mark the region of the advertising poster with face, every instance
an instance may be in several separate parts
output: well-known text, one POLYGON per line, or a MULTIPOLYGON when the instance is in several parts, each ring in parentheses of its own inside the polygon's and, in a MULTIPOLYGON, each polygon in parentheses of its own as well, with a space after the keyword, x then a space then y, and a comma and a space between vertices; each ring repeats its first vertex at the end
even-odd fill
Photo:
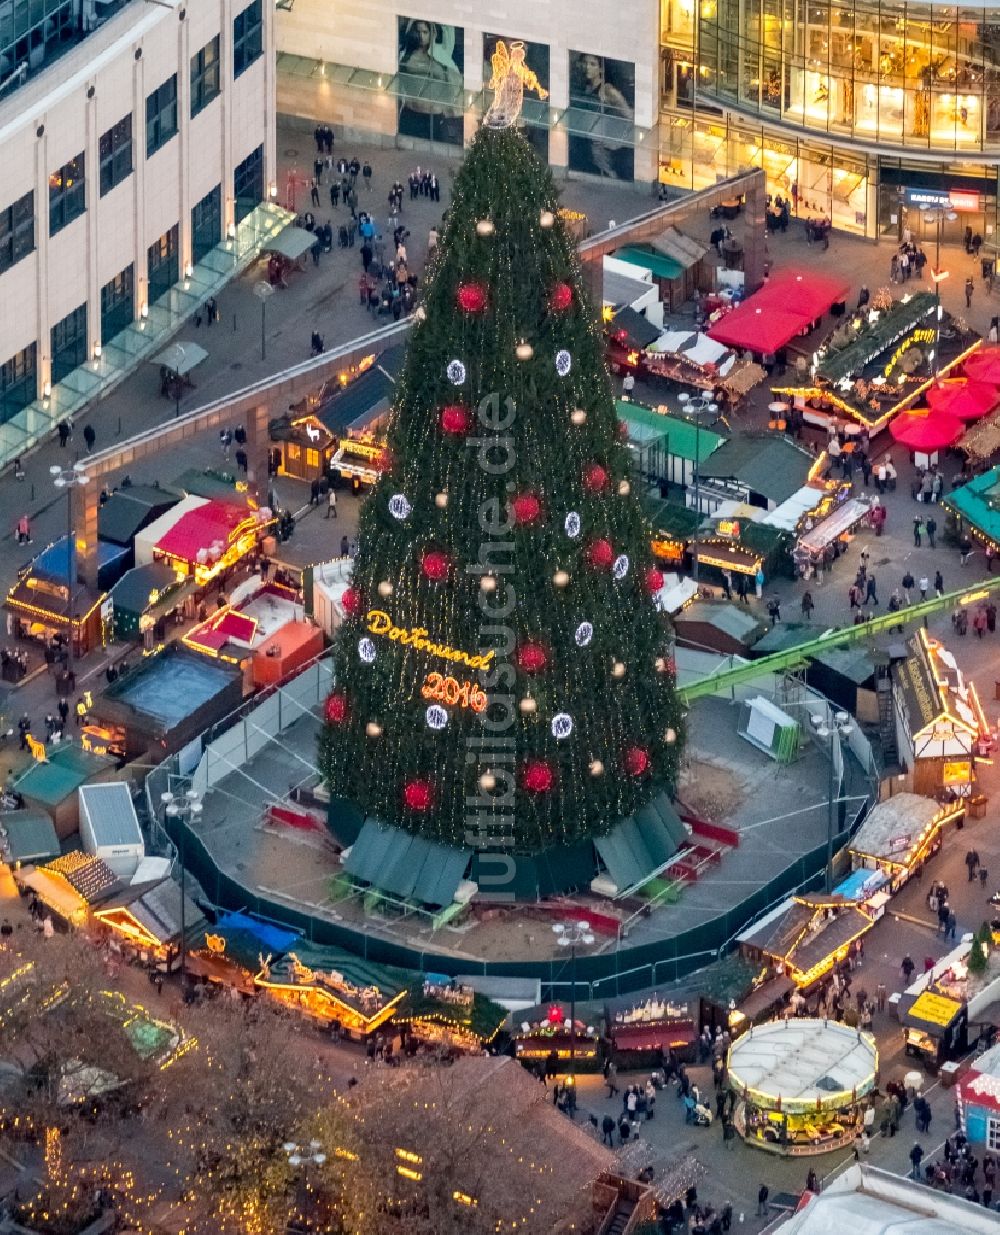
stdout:
MULTIPOLYGON (((525 65, 534 72, 541 87, 548 91, 550 87, 550 50, 547 44, 520 41, 525 49, 525 65)), ((522 132, 544 162, 548 162, 549 146, 549 133, 547 127, 531 123, 532 105, 528 100, 535 97, 529 93, 525 93, 526 105, 522 113, 522 132)), ((513 42, 519 41, 502 34, 486 33, 484 37, 483 59, 484 57, 483 82, 487 88, 493 72, 492 60, 498 41, 502 40, 509 50, 513 42)))
POLYGON ((462 89, 464 80, 464 28, 418 19, 400 17, 398 21, 398 62, 400 97, 399 102, 398 130, 400 135, 458 145, 463 145, 464 134, 462 89))
POLYGON ((634 179, 634 149, 630 135, 626 131, 634 122, 635 80, 634 63, 571 50, 569 54, 570 104, 572 108, 599 113, 602 118, 596 122, 592 135, 570 135, 568 158, 570 169, 613 179, 630 180, 634 179), (620 130, 622 135, 619 140, 615 130, 620 130))

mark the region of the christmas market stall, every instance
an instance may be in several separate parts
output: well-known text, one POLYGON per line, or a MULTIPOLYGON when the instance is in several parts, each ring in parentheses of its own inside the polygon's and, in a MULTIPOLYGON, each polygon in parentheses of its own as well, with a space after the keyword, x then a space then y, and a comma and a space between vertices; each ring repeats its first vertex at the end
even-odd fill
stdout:
POLYGON ((184 614, 186 601, 197 591, 194 580, 181 578, 173 567, 164 562, 154 562, 128 570, 110 592, 114 637, 124 642, 133 642, 142 639, 149 649, 164 644, 174 619, 184 614))
POLYGON ((100 859, 74 850, 55 858, 44 866, 23 868, 15 874, 15 881, 21 889, 32 892, 57 921, 69 928, 82 929, 89 924, 92 909, 102 903, 120 887, 121 882, 109 866, 100 859))
MULTIPOLYGON (((111 610, 102 589, 97 591, 75 578, 72 599, 73 603, 72 624, 69 620, 69 569, 71 564, 75 575, 77 565, 75 544, 71 550, 65 537, 41 553, 19 576, 6 596, 5 605, 11 616, 13 637, 48 644, 57 639, 65 642, 71 629, 75 657, 79 658, 104 644, 112 637, 111 610)), ((103 579, 113 581, 119 577, 127 560, 127 551, 119 546, 99 542, 97 548, 99 573, 103 579)))
MULTIPOLYGON (((359 417, 348 425, 330 465, 332 475, 349 484, 356 495, 365 485, 372 486, 381 474, 381 465, 386 445, 385 428, 391 408, 388 400, 384 400, 359 417)), ((465 416, 465 408, 457 409, 465 416)))
POLYGON ((958 799, 972 796, 975 774, 975 759, 991 742, 990 729, 973 683, 965 678, 954 657, 941 642, 921 629, 908 641, 908 658, 893 665, 892 676, 898 747, 901 759, 912 777, 912 788, 915 793, 934 798, 944 791, 958 799))
POLYGON ((323 646, 323 633, 320 628, 304 618, 304 608, 299 594, 295 589, 273 582, 262 584, 253 576, 234 592, 230 604, 219 608, 185 635, 183 641, 185 646, 208 657, 239 666, 243 672, 246 691, 280 681, 318 655, 323 646))
POLYGON ((606 1035, 610 1043, 613 1058, 620 1068, 658 1067, 672 1050, 680 1061, 695 1062, 700 1023, 698 999, 683 1001, 654 993, 648 997, 625 997, 609 1001, 605 1006, 606 1035))
POLYGON ((138 532, 165 513, 181 499, 182 493, 173 490, 152 485, 131 485, 114 490, 98 509, 98 540, 126 549, 128 555, 126 565, 130 568, 134 563, 134 538, 138 532))
POLYGON ((873 504, 866 493, 857 497, 844 496, 843 500, 834 500, 827 506, 818 498, 815 508, 802 517, 792 554, 798 575, 805 580, 816 578, 821 581, 824 574, 847 549, 861 527, 869 527, 873 504))
POLYGON ((764 286, 714 323, 707 332, 713 340, 743 352, 750 351, 757 357, 772 356, 782 350, 795 338, 809 333, 828 311, 842 304, 849 289, 840 279, 811 271, 788 269, 777 273, 766 282, 764 286))
POLYGON ((535 1065, 551 1063, 553 1072, 564 1069, 572 1048, 575 1070, 582 1072, 598 1071, 601 1065, 598 1034, 594 1026, 579 1019, 571 1025, 570 1011, 558 1003, 523 1010, 518 1013, 518 1027, 512 1034, 515 1056, 518 1060, 535 1065))
POLYGON ((43 863, 60 855, 60 843, 51 819, 44 811, 20 809, 0 813, 0 861, 15 869, 23 865, 43 863))
POLYGON ((267 533, 273 519, 268 509, 254 510, 236 500, 224 501, 190 495, 138 533, 135 539, 135 559, 138 566, 154 561, 164 561, 183 577, 191 577, 203 588, 230 570, 255 550, 261 538, 267 533))
POLYGON ((406 1025, 408 1036, 417 1043, 459 1053, 478 1053, 495 1039, 507 1016, 506 1010, 472 988, 455 982, 444 975, 427 974, 422 984, 411 989, 406 1007, 395 1017, 395 1022, 406 1025))
POLYGON ((852 1145, 863 1129, 865 1101, 876 1087, 879 1055, 873 1036, 838 1022, 798 1017, 754 1026, 731 1046, 727 1059, 729 1084, 738 1099, 734 1114, 735 1125, 748 1144, 784 1156, 816 1155, 852 1145))
POLYGON ((883 429, 896 414, 914 405, 936 380, 958 369, 979 345, 979 338, 946 313, 937 330, 934 318, 937 303, 933 292, 907 293, 895 301, 889 288, 881 288, 866 307, 848 315, 813 354, 811 362, 803 356, 791 381, 772 387, 774 398, 790 403, 807 423, 826 426, 831 419, 847 421, 874 434, 883 429))
POLYGON ((693 483, 696 453, 699 464, 703 464, 725 440, 725 435, 713 429, 697 425, 685 417, 670 414, 665 408, 655 409, 631 401, 617 400, 616 407, 619 421, 624 424, 635 476, 651 489, 662 491, 665 484, 688 488, 693 483))
POLYGON ((318 946, 302 940, 296 943, 293 950, 263 965, 255 980, 255 985, 270 998, 323 1028, 334 1030, 356 1041, 362 1041, 399 1013, 407 998, 409 975, 367 962, 355 955, 339 949, 318 946))
POLYGON ((808 992, 848 956, 852 944, 863 936, 873 925, 872 917, 838 894, 819 894, 790 897, 736 937, 741 954, 756 965, 763 976, 790 977, 799 991, 808 992))
POLYGON ((875 805, 850 843, 848 851, 852 861, 853 875, 835 890, 845 897, 852 895, 871 911, 881 913, 884 904, 876 904, 883 888, 885 900, 901 888, 941 847, 945 827, 964 818, 965 807, 962 802, 941 803, 918 794, 904 792, 897 794, 875 805))
POLYGON ((956 1112, 959 1129, 977 1149, 993 1152, 1000 1141, 1000 1046, 993 1046, 973 1061, 958 1081, 956 1089, 956 1112))
POLYGON ((169 644, 162 652, 147 658, 113 682, 96 700, 88 716, 83 738, 93 751, 104 751, 130 760, 151 753, 161 760, 236 709, 243 700, 243 680, 240 668, 199 654, 176 644, 169 644))
POLYGON ((815 478, 817 460, 810 452, 784 435, 761 432, 740 434, 729 438, 701 465, 699 479, 699 499, 702 511, 712 513, 723 503, 732 500, 743 502, 767 512, 775 510, 815 478))
POLYGON ((103 754, 88 749, 86 740, 79 745, 65 741, 57 745, 46 748, 44 760, 35 760, 17 776, 14 788, 30 809, 43 811, 52 819, 59 839, 64 840, 78 830, 81 822, 78 790, 82 786, 117 779, 114 760, 103 754))
POLYGON ((193 939, 186 960, 187 972, 205 983, 223 986, 247 997, 256 996, 260 989, 255 979, 264 969, 301 944, 301 935, 260 919, 248 913, 232 912, 221 915, 216 923, 205 927, 201 934, 193 939))
POLYGON ((995 557, 1000 554, 1000 465, 975 477, 966 484, 943 495, 942 504, 947 512, 954 531, 958 537, 967 535, 971 541, 985 550, 988 555, 995 557))
POLYGON ((206 926, 204 914, 191 898, 186 896, 182 915, 180 885, 173 879, 168 877, 151 887, 147 884, 134 884, 111 896, 92 914, 92 928, 99 939, 106 940, 112 948, 128 960, 169 973, 178 968, 181 952, 182 929, 191 945, 203 939, 206 926))

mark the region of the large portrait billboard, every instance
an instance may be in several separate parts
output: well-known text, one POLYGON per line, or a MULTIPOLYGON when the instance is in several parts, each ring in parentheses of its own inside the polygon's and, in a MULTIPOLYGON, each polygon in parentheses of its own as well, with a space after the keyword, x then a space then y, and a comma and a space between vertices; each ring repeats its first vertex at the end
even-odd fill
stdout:
POLYGON ((568 161, 570 169, 613 179, 630 180, 634 179, 634 149, 632 133, 635 97, 635 63, 570 50, 569 57, 570 107, 578 111, 595 113, 593 124, 574 124, 575 129, 588 128, 588 133, 572 132, 569 137, 568 161))
POLYGON ((462 146, 464 136, 463 109, 462 105, 464 76, 464 28, 425 20, 400 17, 398 21, 398 78, 399 100, 398 129, 400 135, 462 146))

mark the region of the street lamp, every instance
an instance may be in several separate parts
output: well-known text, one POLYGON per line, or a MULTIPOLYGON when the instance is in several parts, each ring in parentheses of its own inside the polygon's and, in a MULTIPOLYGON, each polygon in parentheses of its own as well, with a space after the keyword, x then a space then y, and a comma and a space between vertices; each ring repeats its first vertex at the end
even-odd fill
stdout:
POLYGON ((200 796, 195 789, 189 789, 182 795, 176 795, 169 790, 161 794, 161 799, 166 815, 179 822, 179 858, 181 870, 180 888, 181 892, 180 913, 180 972, 183 985, 186 969, 186 880, 185 847, 186 830, 190 823, 200 815, 203 808, 200 796))
POLYGON ((553 924, 552 929, 556 936, 558 946, 570 948, 571 958, 571 984, 570 1017, 569 1060, 568 1073, 571 1085, 575 1083, 575 1032, 576 1018, 575 1014, 576 996, 576 970, 577 950, 579 946, 590 946, 596 940, 585 921, 571 920, 566 922, 553 924))
POLYGON ((64 468, 57 464, 50 465, 49 471, 57 488, 66 490, 67 500, 67 617, 68 651, 67 672, 71 671, 74 654, 73 619, 73 608, 75 573, 75 565, 73 518, 73 487, 84 486, 91 480, 85 471, 85 463, 78 461, 68 468, 64 468))
POLYGON ((935 292, 935 344, 933 362, 933 377, 937 378, 939 370, 940 338, 941 322, 943 312, 940 299, 940 283, 949 277, 949 272, 940 270, 940 254, 943 222, 947 221, 952 222, 958 217, 956 212, 941 208, 933 209, 925 204, 920 208, 926 219, 933 218, 936 228, 935 262, 932 276, 935 292))
MULTIPOLYGON (((696 516, 700 523, 700 416, 706 414, 714 417, 718 411, 718 405, 715 401, 712 393, 706 392, 696 397, 685 391, 678 395, 682 413, 694 421, 696 433, 695 442, 695 455, 693 467, 694 493, 694 505, 696 516)), ((696 550, 693 556, 693 579, 696 584, 699 578, 699 558, 696 550)))
MULTIPOLYGON (((835 798, 838 803, 841 796, 836 794, 835 783, 836 755, 842 739, 849 735, 853 727, 849 714, 845 711, 836 711, 829 722, 823 715, 811 715, 810 720, 815 734, 818 738, 829 741, 829 758, 830 762, 828 796, 827 845, 826 876, 825 889, 828 894, 832 892, 833 884, 833 858, 834 814, 835 798)), ((843 757, 840 763, 843 769, 843 757)))
POLYGON ((283 1149, 286 1154, 290 1166, 296 1169, 302 1166, 303 1174, 302 1180, 305 1197, 308 1202, 308 1170, 311 1165, 321 1166, 325 1163, 327 1156, 322 1150, 321 1142, 312 1139, 307 1145, 301 1145, 291 1141, 283 1143, 283 1149))

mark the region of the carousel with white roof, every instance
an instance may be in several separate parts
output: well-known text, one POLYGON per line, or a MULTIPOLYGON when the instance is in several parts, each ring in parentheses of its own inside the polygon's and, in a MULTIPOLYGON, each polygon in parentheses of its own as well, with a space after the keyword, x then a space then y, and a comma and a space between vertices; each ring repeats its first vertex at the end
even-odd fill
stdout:
POLYGON ((851 1144, 863 1129, 866 1100, 877 1084, 878 1054, 873 1036, 840 1023, 806 1018, 771 1022, 751 1029, 730 1048, 728 1060, 729 1082, 738 1099, 733 1120, 747 1143, 783 1156, 801 1156, 828 1152, 851 1144))

